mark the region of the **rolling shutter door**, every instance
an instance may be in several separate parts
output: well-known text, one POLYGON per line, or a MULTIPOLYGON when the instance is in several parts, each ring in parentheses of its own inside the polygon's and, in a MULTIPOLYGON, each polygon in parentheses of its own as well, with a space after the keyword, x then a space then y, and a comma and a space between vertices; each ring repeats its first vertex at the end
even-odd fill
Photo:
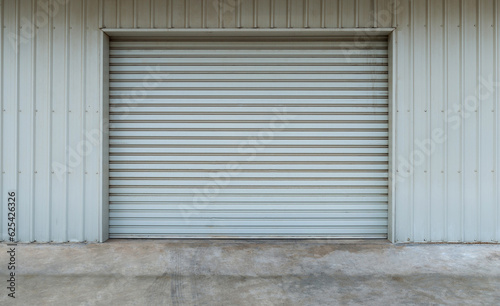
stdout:
POLYGON ((110 237, 128 237, 267 238, 280 237, 383 238, 387 237, 388 179, 388 49, 386 37, 373 37, 364 41, 354 38, 342 38, 286 40, 277 38, 257 40, 233 39, 202 40, 130 39, 120 38, 110 42, 110 237))

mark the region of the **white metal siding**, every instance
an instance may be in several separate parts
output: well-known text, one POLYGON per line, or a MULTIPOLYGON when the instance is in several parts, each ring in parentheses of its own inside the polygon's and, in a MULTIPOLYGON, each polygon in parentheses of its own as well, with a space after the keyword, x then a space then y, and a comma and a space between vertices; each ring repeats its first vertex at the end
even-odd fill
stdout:
MULTIPOLYGON (((18 240, 23 241, 93 241, 106 239, 106 228, 101 228, 100 207, 108 205, 102 199, 104 180, 100 166, 103 147, 98 136, 102 122, 99 72, 102 68, 100 61, 100 27, 115 28, 262 28, 347 28, 396 27, 394 56, 395 60, 393 126, 396 138, 393 158, 398 166, 393 171, 400 179, 395 180, 394 209, 394 242, 448 241, 453 242, 494 242, 500 240, 500 139, 500 99, 496 87, 483 86, 481 96, 473 89, 485 78, 488 85, 499 80, 500 4, 498 0, 247 0, 240 1, 223 0, 0 0, 0 128, 2 137, 0 143, 0 184, 1 204, 5 203, 8 190, 17 190, 19 195, 18 240), (445 141, 436 142, 431 155, 418 148, 436 131, 444 133, 445 141), (458 112, 459 106, 464 108, 467 97, 481 97, 479 111, 458 112), (85 154, 75 155, 80 140, 91 139, 91 149, 85 154), (68 175, 58 175, 53 163, 68 165, 68 175), (72 79, 69 87, 55 75, 64 75, 65 67, 70 70, 65 76, 72 79), (54 130, 67 132, 69 148, 65 145, 63 136, 54 130), (63 180, 62 188, 54 188, 56 180, 63 180), (412 167, 405 166, 417 155, 412 167), (52 99, 64 95, 66 99, 52 99)), ((2 239, 7 238, 6 205, 2 205, 0 224, 2 239)))
POLYGON ((248 40, 235 38, 192 41, 116 39, 110 45, 110 237, 340 237, 387 238, 388 154, 388 47, 386 36, 362 40, 353 37, 291 40, 275 38, 248 40))

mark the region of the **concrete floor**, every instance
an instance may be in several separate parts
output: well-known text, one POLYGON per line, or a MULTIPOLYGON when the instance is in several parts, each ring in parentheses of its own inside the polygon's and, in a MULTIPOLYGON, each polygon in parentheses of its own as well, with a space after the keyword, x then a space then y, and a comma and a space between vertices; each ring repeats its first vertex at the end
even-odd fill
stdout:
MULTIPOLYGON (((361 305, 439 304, 458 305, 500 305, 500 245, 393 245, 384 241, 272 241, 118 240, 111 240, 104 244, 39 244, 17 245, 17 289, 15 303, 8 296, 6 286, 0 286, 0 305, 361 305)), ((0 244, 1 278, 7 280, 7 245, 0 244)))

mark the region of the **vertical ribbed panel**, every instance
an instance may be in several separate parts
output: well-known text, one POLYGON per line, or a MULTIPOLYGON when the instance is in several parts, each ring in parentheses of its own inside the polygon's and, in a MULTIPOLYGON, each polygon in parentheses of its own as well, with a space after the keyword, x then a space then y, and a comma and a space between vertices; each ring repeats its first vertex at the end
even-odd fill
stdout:
POLYGON ((0 203, 2 203, 2 207, 0 209, 0 225, 1 239, 3 240, 7 237, 5 221, 3 218, 6 214, 7 209, 4 204, 5 200, 4 193, 4 179, 5 175, 4 164, 4 143, 3 126, 4 110, 6 106, 6 103, 4 103, 4 85, 3 81, 4 77, 4 34, 3 25, 5 24, 4 11, 4 1, 0 0, 0 131, 0 154, 1 152, 0 160, 0 169, 1 173, 0 182, 0 203))
MULTIPOLYGON (((356 1, 340 0, 269 0, 265 1, 199 0, 182 1, 174 0, 71 0, 66 8, 65 1, 29 0, 0 0, 0 65, 1 125, 0 190, 3 204, 8 190, 15 189, 19 194, 18 238, 22 241, 94 241, 99 239, 100 194, 102 183, 100 176, 101 149, 99 137, 100 117, 100 27, 174 28, 226 28, 243 27, 310 28, 371 27, 397 27, 395 64, 396 155, 392 157, 396 161, 395 220, 396 241, 450 241, 455 242, 498 241, 500 237, 500 202, 498 192, 500 185, 499 97, 494 83, 499 79, 499 0, 433 0, 429 1, 391 0, 356 1), (420 148, 430 138, 439 139, 442 130, 447 140, 437 142, 430 155, 420 148), (90 142, 89 150, 79 158, 73 158, 82 139, 90 142), (69 164, 61 168, 73 173, 60 173, 54 163, 69 164), (476 112, 469 97, 480 99, 476 112)), ((2 237, 6 238, 6 204, 2 206, 0 221, 2 237)))
POLYGON ((248 28, 355 28, 392 27, 392 20, 393 0, 387 0, 139 0, 104 0, 104 27, 109 28, 248 28))
POLYGON ((100 18, 99 5, 102 0, 87 0, 87 22, 86 39, 85 64, 87 68, 85 71, 86 82, 85 83, 85 90, 86 112, 85 116, 86 124, 84 132, 85 134, 85 144, 90 146, 84 150, 85 179, 85 203, 84 208, 85 212, 84 217, 84 240, 91 241, 99 240, 101 236, 99 229, 100 204, 102 200, 100 196, 100 191, 104 182, 100 180, 99 174, 102 170, 100 166, 100 161, 102 149, 99 145, 101 137, 101 113, 100 115, 101 88, 99 76, 102 68, 100 64, 100 60, 101 56, 99 48, 101 33, 98 26, 102 25, 100 18))
POLYGON ((2 137, 1 144, 1 193, 2 212, 0 221, 3 239, 7 239, 6 210, 7 191, 17 191, 17 239, 24 242, 37 241, 98 241, 100 236, 98 229, 101 185, 99 181, 100 167, 100 102, 99 90, 100 86, 99 21, 99 0, 68 1, 66 5, 60 1, 48 1, 26 0, 21 1, 3 0, 1 4, 1 88, 2 112, 0 121, 2 137))
MULTIPOLYGON (((49 147, 51 140, 50 136, 51 126, 50 128, 52 112, 50 92, 51 82, 51 41, 52 21, 48 19, 44 21, 37 20, 35 36, 33 41, 37 51, 34 59, 35 65, 35 97, 33 103, 35 107, 35 143, 33 149, 35 156, 34 164, 35 170, 35 193, 34 198, 36 199, 34 207, 34 234, 33 241, 40 241, 44 242, 52 240, 49 228, 51 221, 50 217, 51 195, 50 189, 51 167, 51 160, 49 147)), ((37 13, 43 14, 43 8, 37 5, 36 7, 37 13)), ((29 241, 25 236, 21 241, 29 241)))
MULTIPOLYGON (((18 154, 19 163, 18 192, 20 196, 19 200, 23 200, 23 205, 18 206, 19 237, 29 237, 31 240, 33 236, 33 225, 32 214, 34 199, 33 189, 34 177, 34 153, 32 149, 34 140, 34 114, 35 114, 33 101, 34 97, 34 86, 36 81, 34 78, 34 60, 33 62, 35 42, 31 40, 25 48, 19 48, 18 80, 26 85, 26 90, 19 90, 19 115, 18 119, 23 128, 18 128, 19 137, 18 142, 19 149, 18 154)), ((18 3, 19 16, 20 20, 27 20, 32 21, 34 5, 34 1, 22 1, 18 3)), ((22 24, 18 31, 27 31, 28 29, 22 29, 22 24)), ((22 87, 17 85, 18 90, 22 87)))
POLYGON ((401 1, 397 16, 397 60, 396 73, 399 80, 397 91, 397 111, 396 170, 399 178, 396 188, 396 241, 497 242, 499 226, 498 220, 499 202, 497 193, 498 185, 498 115, 496 109, 499 103, 496 82, 498 74, 498 1, 445 0, 441 1, 401 1))
MULTIPOLYGON (((20 101, 19 96, 19 54, 18 37, 20 10, 20 3, 16 1, 4 1, 2 9, 3 14, 2 25, 2 74, 2 103, 3 101, 1 135, 3 144, 2 149, 2 172, 3 176, 2 201, 2 226, 2 234, 3 239, 7 239, 7 204, 8 193, 13 191, 18 193, 19 179, 27 173, 19 173, 18 163, 19 161, 19 131, 18 126, 20 101)), ((16 201, 20 200, 19 193, 16 201)), ((16 238, 19 238, 19 230, 16 238)))
MULTIPOLYGON (((427 137, 432 139, 432 131, 438 129, 444 132, 446 128, 445 116, 446 102, 446 85, 445 81, 446 73, 446 39, 445 18, 446 10, 444 1, 439 1, 436 5, 432 7, 428 3, 427 8, 429 16, 427 29, 428 33, 427 56, 429 56, 427 61, 430 77, 427 78, 428 96, 427 106, 428 122, 427 137), (441 86, 431 86, 435 83, 441 86), (432 53, 435 48, 438 52, 432 53)), ((426 208, 430 215, 427 219, 426 232, 431 241, 444 241, 446 230, 446 206, 441 204, 446 203, 446 184, 445 173, 447 160, 445 157, 447 153, 445 144, 434 149, 435 157, 427 161, 426 174, 429 176, 428 185, 429 190, 427 194, 428 199, 426 208)))
POLYGON ((447 231, 447 241, 460 241, 463 239, 462 234, 463 222, 462 178, 460 174, 462 167, 462 126, 459 115, 457 116, 458 106, 463 96, 461 90, 463 86, 462 79, 462 51, 461 22, 462 24, 461 13, 460 0, 456 0, 448 2, 447 25, 448 38, 447 43, 447 94, 448 92, 447 101, 446 116, 452 113, 453 117, 447 121, 446 131, 447 143, 447 173, 446 177, 447 183, 447 194, 448 200, 446 204, 448 215, 446 222, 448 226, 447 231))
POLYGON ((115 39, 110 44, 110 237, 308 237, 387 238, 388 118, 387 64, 388 60, 387 37, 374 37, 366 41, 351 37, 342 38, 286 40, 277 38, 257 40, 172 41, 156 39, 115 39))
MULTIPOLYGON (((494 241, 500 241, 500 101, 500 93, 497 89, 494 96, 494 107, 492 111, 496 114, 494 132, 494 140, 496 157, 495 160, 495 167, 492 169, 495 173, 495 181, 494 188, 496 192, 495 197, 495 205, 494 214, 496 231, 494 241)), ((494 7, 494 43, 493 47, 494 53, 494 79, 496 83, 500 82, 500 8, 500 4, 498 0, 494 2, 495 9, 494 7)))
MULTIPOLYGON (((496 150, 495 145, 498 140, 495 136, 495 127, 496 121, 495 106, 498 102, 495 98, 495 93, 490 90, 482 90, 478 91, 480 104, 478 106, 478 154, 478 175, 479 197, 477 201, 480 205, 478 212, 478 233, 476 240, 494 241, 496 236, 494 229, 496 221, 495 213, 497 208, 495 186, 496 175, 493 170, 496 162, 496 150)), ((494 52, 495 36, 495 1, 489 0, 480 2, 478 17, 478 33, 479 37, 478 44, 479 48, 478 52, 479 62, 479 82, 481 85, 481 78, 485 79, 496 80, 495 76, 496 70, 494 65, 496 61, 494 52)))
POLYGON ((4 193, 4 179, 5 175, 4 164, 4 143, 3 126, 4 110, 6 106, 4 102, 4 86, 3 82, 4 76, 4 33, 3 26, 5 22, 4 13, 4 1, 0 0, 0 105, 1 109, 0 118, 0 129, 3 131, 0 131, 0 151, 2 155, 0 158, 0 169, 2 174, 0 178, 0 186, 1 198, 0 203, 2 203, 2 207, 0 209, 0 223, 1 239, 5 240, 7 235, 6 230, 5 220, 3 218, 6 214, 7 209, 6 209, 4 204, 5 200, 4 193))

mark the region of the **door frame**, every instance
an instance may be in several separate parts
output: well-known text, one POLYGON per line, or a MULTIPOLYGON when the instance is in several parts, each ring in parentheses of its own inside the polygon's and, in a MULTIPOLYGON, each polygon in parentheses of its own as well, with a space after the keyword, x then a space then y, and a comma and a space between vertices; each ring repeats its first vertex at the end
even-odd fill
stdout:
POLYGON ((396 207, 395 203, 396 183, 394 179, 396 166, 395 150, 396 146, 395 128, 396 124, 395 108, 396 104, 396 79, 394 75, 396 63, 396 41, 395 28, 336 28, 328 29, 324 28, 318 29, 305 28, 293 29, 189 29, 149 29, 101 28, 100 50, 101 56, 101 69, 100 73, 101 93, 100 109, 101 115, 101 134, 100 153, 101 159, 99 176, 100 182, 100 199, 98 215, 99 223, 99 239, 101 243, 109 239, 109 42, 111 37, 195 37, 318 37, 335 37, 350 36, 369 37, 375 35, 388 35, 388 41, 388 126, 389 141, 388 152, 388 240, 394 244, 396 226, 395 221, 396 207))

